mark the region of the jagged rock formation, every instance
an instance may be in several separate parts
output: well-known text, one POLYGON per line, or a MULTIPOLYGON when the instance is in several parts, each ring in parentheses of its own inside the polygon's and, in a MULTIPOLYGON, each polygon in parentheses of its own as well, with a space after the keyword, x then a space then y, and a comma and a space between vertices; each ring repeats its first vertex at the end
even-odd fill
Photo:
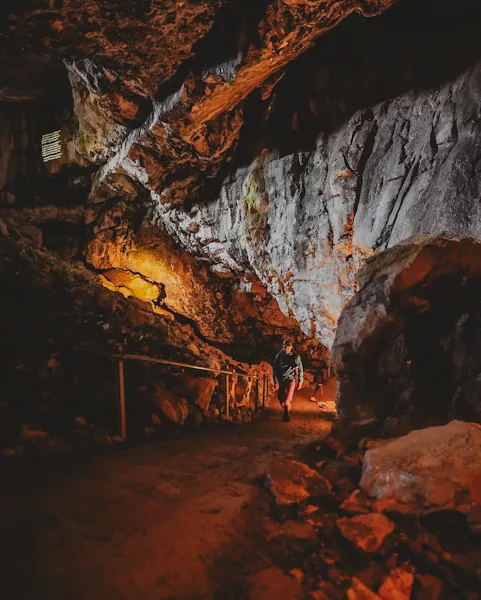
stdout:
POLYGON ((221 269, 241 273, 253 271, 278 301, 282 311, 295 317, 307 335, 315 335, 327 345, 332 345, 337 320, 343 306, 355 291, 355 275, 364 259, 377 250, 392 246, 416 233, 481 237, 481 217, 478 199, 479 193, 481 134, 476 124, 480 119, 481 69, 479 65, 439 90, 408 94, 358 113, 331 135, 318 137, 316 151, 279 157, 276 153, 263 156, 225 181, 219 199, 205 206, 195 206, 190 213, 160 202, 154 210, 156 219, 188 250, 207 258, 221 269))
MULTIPOLYGON (((2 393, 0 401, 0 449, 18 447, 22 429, 41 431, 49 446, 48 434, 52 436, 78 433, 78 419, 114 433, 118 432, 117 411, 118 378, 115 363, 110 356, 119 352, 157 356, 213 369, 209 373, 187 372, 174 367, 134 363, 129 364, 125 377, 130 433, 141 431, 149 424, 156 405, 164 416, 181 425, 188 417, 197 424, 205 417, 217 420, 220 412, 225 410, 226 394, 224 378, 217 372, 224 368, 251 376, 267 373, 268 365, 250 366, 235 360, 204 340, 188 322, 176 320, 169 311, 158 311, 152 302, 114 292, 101 285, 98 275, 89 270, 79 261, 65 258, 32 242, 32 232, 19 230, 11 221, 1 219, 0 224, 0 282, 5 291, 0 302, 3 317, 0 324, 2 359, 1 369, 2 393)), ((257 380, 231 376, 229 392, 230 414, 236 421, 251 417, 259 399, 257 380)))
POLYGON ((481 406, 479 401, 481 277, 480 243, 470 239, 423 238, 417 236, 367 260, 359 273, 360 290, 346 306, 339 321, 333 352, 333 362, 339 381, 337 404, 339 416, 350 421, 377 418, 389 429, 389 419, 398 419, 407 426, 447 422, 451 417, 481 422, 481 406))
MULTIPOLYGON (((29 225, 39 226, 45 243, 71 257, 84 258, 89 267, 105 275, 104 283, 125 293, 147 294, 159 312, 166 311, 195 323, 199 333, 211 342, 236 347, 246 332, 235 315, 229 323, 216 318, 234 295, 268 344, 287 332, 300 340, 310 337, 330 348, 340 311, 356 290, 355 274, 365 258, 418 232, 478 236, 479 131, 481 80, 476 27, 460 17, 451 37, 455 53, 450 48, 428 51, 445 25, 442 19, 448 3, 418 6, 407 0, 371 22, 386 18, 379 30, 362 28, 369 18, 338 26, 317 53, 287 66, 351 13, 374 17, 395 3, 389 0, 318 2, 307 0, 238 3, 218 0, 182 4, 149 2, 128 6, 115 2, 36 2, 34 7, 26 0, 19 6, 6 5, 2 34, 14 49, 25 45, 38 58, 63 61, 69 79, 61 84, 64 114, 49 109, 49 124, 61 128, 65 151, 62 159, 48 164, 48 184, 59 181, 72 192, 71 206, 89 202, 84 222, 72 227, 67 239, 60 240, 53 221, 35 223, 31 212, 29 225), (190 286, 176 289, 167 273, 134 254, 153 248, 154 262, 172 253, 173 268, 186 276, 190 286), (374 58, 393 35, 398 41, 391 47, 393 67, 374 58), (65 85, 72 89, 73 101, 66 111, 65 85), (413 9, 419 22, 419 34, 413 33, 413 9), (414 41, 407 51, 402 44, 406 34, 414 41), (194 267, 188 253, 201 260, 202 267, 194 267), (293 90, 300 106, 287 98, 293 90), (296 81, 297 64, 302 74, 296 81)), ((33 199, 36 182, 24 193, 12 181, 27 172, 12 165, 1 182, 3 203, 23 211, 47 203, 45 189, 33 199)), ((36 81, 30 91, 8 68, 5 100, 45 98, 36 81)), ((471 0, 464 0, 458 12, 476 16, 480 11, 471 0)), ((45 70, 47 81, 58 75, 57 67, 45 70)), ((13 164, 7 151, 1 159, 4 164, 13 164)), ((36 58, 32 71, 41 69, 36 58)))

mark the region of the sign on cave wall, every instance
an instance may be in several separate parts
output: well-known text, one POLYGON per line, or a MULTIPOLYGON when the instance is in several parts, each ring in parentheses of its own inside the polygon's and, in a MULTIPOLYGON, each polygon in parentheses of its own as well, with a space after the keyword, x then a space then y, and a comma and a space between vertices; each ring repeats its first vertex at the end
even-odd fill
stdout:
POLYGON ((43 135, 41 141, 42 154, 43 162, 45 163, 49 161, 61 158, 62 154, 61 142, 60 137, 60 130, 52 132, 43 135))

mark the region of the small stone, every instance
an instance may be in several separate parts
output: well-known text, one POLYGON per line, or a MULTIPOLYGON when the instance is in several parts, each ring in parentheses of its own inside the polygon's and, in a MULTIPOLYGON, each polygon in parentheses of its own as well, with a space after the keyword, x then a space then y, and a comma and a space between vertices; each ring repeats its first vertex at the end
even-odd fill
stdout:
POLYGON ((266 484, 270 489, 278 505, 288 505, 300 502, 312 496, 325 495, 331 491, 331 486, 330 482, 306 465, 297 461, 286 459, 277 458, 272 461, 266 475, 266 484))
POLYGON ((379 596, 371 590, 358 579, 356 577, 352 577, 351 586, 347 591, 347 596, 348 600, 381 600, 379 596))
POLYGON ((410 600, 414 579, 414 574, 403 568, 398 568, 393 570, 392 570, 388 577, 384 580, 379 589, 379 596, 384 600, 410 600))
POLYGON ((304 577, 304 573, 299 569, 296 568, 289 571, 290 575, 299 582, 303 582, 302 581, 304 577))
POLYGON ((300 512, 301 515, 308 516, 320 510, 320 507, 313 505, 309 504, 301 509, 300 512))
POLYGON ((353 517, 342 518, 337 520, 337 524, 343 536, 359 548, 367 552, 375 552, 380 548, 386 537, 394 531, 394 523, 381 514, 375 513, 364 515, 360 515, 353 517))
POLYGON ((347 512, 355 514, 366 514, 370 512, 371 508, 371 503, 369 499, 361 490, 357 489, 345 500, 344 500, 340 506, 341 509, 347 512))

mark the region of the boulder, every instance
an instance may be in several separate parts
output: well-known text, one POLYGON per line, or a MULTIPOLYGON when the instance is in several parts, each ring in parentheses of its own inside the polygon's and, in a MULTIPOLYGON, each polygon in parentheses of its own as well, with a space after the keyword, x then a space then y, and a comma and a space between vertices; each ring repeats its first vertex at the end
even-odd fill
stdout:
POLYGON ((270 489, 275 499, 277 504, 285 506, 298 503, 312 496, 324 495, 330 492, 331 488, 330 482, 315 471, 310 468, 306 465, 297 461, 282 458, 276 458, 271 463, 266 475, 266 484, 270 489))
POLYGON ((339 321, 331 360, 338 377, 337 409, 341 420, 358 422, 377 418, 388 435, 401 435, 414 427, 445 423, 452 418, 481 422, 480 382, 478 375, 481 369, 481 244, 471 239, 416 236, 368 259, 358 273, 359 291, 344 308, 339 321))
POLYGON ((186 397, 190 401, 196 405, 205 413, 206 413, 209 407, 214 391, 218 384, 217 379, 210 377, 195 377, 184 375, 178 382, 176 390, 179 394, 186 397))
POLYGON ((394 531, 395 526, 393 522, 383 515, 376 513, 369 513, 371 514, 360 515, 353 517, 342 518, 337 520, 337 524, 343 536, 359 548, 367 552, 376 552, 382 545, 386 537, 394 531))
POLYGON ((430 507, 455 508, 457 504, 457 493, 468 491, 472 503, 481 504, 481 428, 479 424, 459 421, 455 420, 446 425, 413 431, 379 447, 368 450, 365 455, 360 486, 370 495, 378 499, 391 498, 398 502, 409 503, 417 503, 422 507, 430 507))
POLYGON ((188 404, 186 399, 178 396, 169 390, 159 387, 158 386, 153 395, 153 403, 160 409, 164 416, 177 425, 182 425, 187 417, 188 415, 188 404))

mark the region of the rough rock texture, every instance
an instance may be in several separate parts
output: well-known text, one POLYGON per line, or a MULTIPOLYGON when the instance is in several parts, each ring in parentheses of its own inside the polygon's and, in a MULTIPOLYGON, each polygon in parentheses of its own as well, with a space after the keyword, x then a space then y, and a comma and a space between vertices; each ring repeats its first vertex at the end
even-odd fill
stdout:
POLYGON ((457 508, 459 504, 468 502, 476 505, 481 503, 481 425, 452 420, 448 425, 413 431, 382 446, 367 451, 364 458, 362 477, 360 483, 361 488, 376 498, 392 498, 397 501, 417 505, 421 507, 457 508))
MULTIPOLYGON (((391 424, 387 417, 400 419, 408 423, 444 422, 455 417, 476 421, 481 420, 481 406, 479 402, 479 374, 481 369, 479 347, 481 324, 481 244, 471 239, 420 237, 413 238, 369 259, 359 272, 360 290, 344 309, 339 322, 332 358, 339 381, 337 404, 340 417, 354 420, 364 420, 376 417, 383 420, 388 433, 391 424)), ((397 429, 394 421, 391 433, 397 429)))
POLYGON ((267 475, 266 484, 271 490, 277 504, 283 506, 298 503, 312 496, 324 495, 330 491, 331 487, 329 482, 317 472, 308 467, 304 464, 297 461, 279 458, 272 461, 268 470, 267 475))
POLYGON ((371 513, 372 514, 360 515, 353 517, 349 517, 337 520, 337 524, 343 536, 359 548, 367 552, 376 552, 380 547, 387 536, 393 532, 395 524, 383 515, 379 514, 371 513))
POLYGON ((329 136, 319 135, 315 151, 284 156, 265 154, 248 167, 239 170, 225 181, 219 198, 206 206, 194 206, 189 213, 157 198, 154 216, 188 251, 209 259, 217 269, 238 273, 253 272, 276 298, 282 311, 296 318, 304 333, 317 336, 325 345, 332 345, 336 323, 342 308, 355 291, 355 274, 363 260, 376 250, 386 248, 417 233, 442 234, 481 237, 481 224, 478 191, 481 139, 476 123, 480 117, 481 69, 479 64, 439 90, 412 92, 372 108, 360 111, 329 136))
MULTIPOLYGON (((38 173, 56 174, 47 184, 62 180, 62 190, 83 192, 84 204, 89 193, 88 230, 77 245, 64 243, 66 255, 80 256, 87 237, 87 259, 95 269, 124 269, 121 247, 126 237, 110 238, 118 247, 118 258, 98 267, 109 219, 125 220, 131 237, 136 238, 138 223, 147 217, 174 238, 181 248, 210 264, 209 276, 229 276, 234 290, 262 289, 267 308, 257 321, 280 319, 276 302, 289 323, 330 348, 339 314, 356 289, 355 273, 366 256, 418 232, 480 236, 478 200, 480 81, 478 33, 473 25, 479 9, 472 0, 462 0, 458 8, 445 1, 420 5, 406 0, 376 19, 362 19, 352 13, 373 17, 395 3, 390 0, 315 2, 308 0, 267 0, 263 3, 215 0, 179 3, 151 1, 125 6, 115 0, 55 2, 26 0, 1 7, 7 17, 0 32, 13 48, 29 47, 32 57, 30 72, 40 73, 39 57, 64 61, 72 96, 68 103, 65 94, 46 120, 41 109, 53 102, 53 94, 32 112, 43 117, 35 126, 36 135, 60 126, 67 151, 62 159, 34 169, 38 173), (439 48, 448 15, 456 14, 446 47, 439 48), (304 52, 318 40, 327 40, 311 58, 304 52), (379 47, 389 47, 390 61, 379 60, 379 47), (366 24, 390 17, 376 32, 366 24), (92 168, 100 167, 90 190, 92 168), (82 183, 71 171, 80 168, 82 183)), ((38 90, 38 76, 26 88, 23 64, 16 79, 14 67, 8 68, 4 98, 23 101, 15 120, 20 121, 27 100, 44 97, 46 89, 38 90)), ((8 181, 0 181, 0 195, 8 205, 24 194, 12 177, 25 174, 8 151, 0 159, 9 169, 8 181)), ((230 343, 205 311, 208 318, 199 317, 201 334, 220 343, 230 343)), ((58 72, 59 64, 50 67, 47 89, 58 72)), ((29 154, 35 150, 24 136, 20 145, 29 154)), ((11 123, 11 110, 0 107, 6 123, 11 123)), ((29 186, 29 195, 37 197, 38 181, 29 186)), ((6 144, 15 137, 7 127, 6 144)), ((149 270, 137 274, 150 280, 149 270)))
MULTIPOLYGON (((9 291, 1 296, 0 344, 3 358, 1 366, 2 394, 0 405, 0 448, 15 448, 23 425, 34 431, 43 431, 45 439, 75 432, 82 439, 90 433, 110 439, 105 430, 117 433, 118 369, 110 356, 120 351, 161 357, 214 369, 209 378, 198 378, 195 371, 185 372, 175 368, 131 362, 125 364, 125 378, 129 433, 141 432, 149 424, 153 413, 155 390, 160 380, 169 391, 160 398, 161 412, 179 425, 189 418, 197 424, 201 415, 218 418, 219 412, 225 410, 225 391, 215 378, 218 369, 226 368, 253 376, 261 371, 238 362, 198 337, 191 326, 154 311, 153 303, 106 289, 98 275, 91 272, 79 260, 68 260, 45 248, 38 248, 30 237, 14 227, 8 220, 0 220, 0 281, 3 289, 9 291)), ((237 385, 230 390, 231 412, 245 419, 252 418, 257 399, 256 386, 237 385)))

